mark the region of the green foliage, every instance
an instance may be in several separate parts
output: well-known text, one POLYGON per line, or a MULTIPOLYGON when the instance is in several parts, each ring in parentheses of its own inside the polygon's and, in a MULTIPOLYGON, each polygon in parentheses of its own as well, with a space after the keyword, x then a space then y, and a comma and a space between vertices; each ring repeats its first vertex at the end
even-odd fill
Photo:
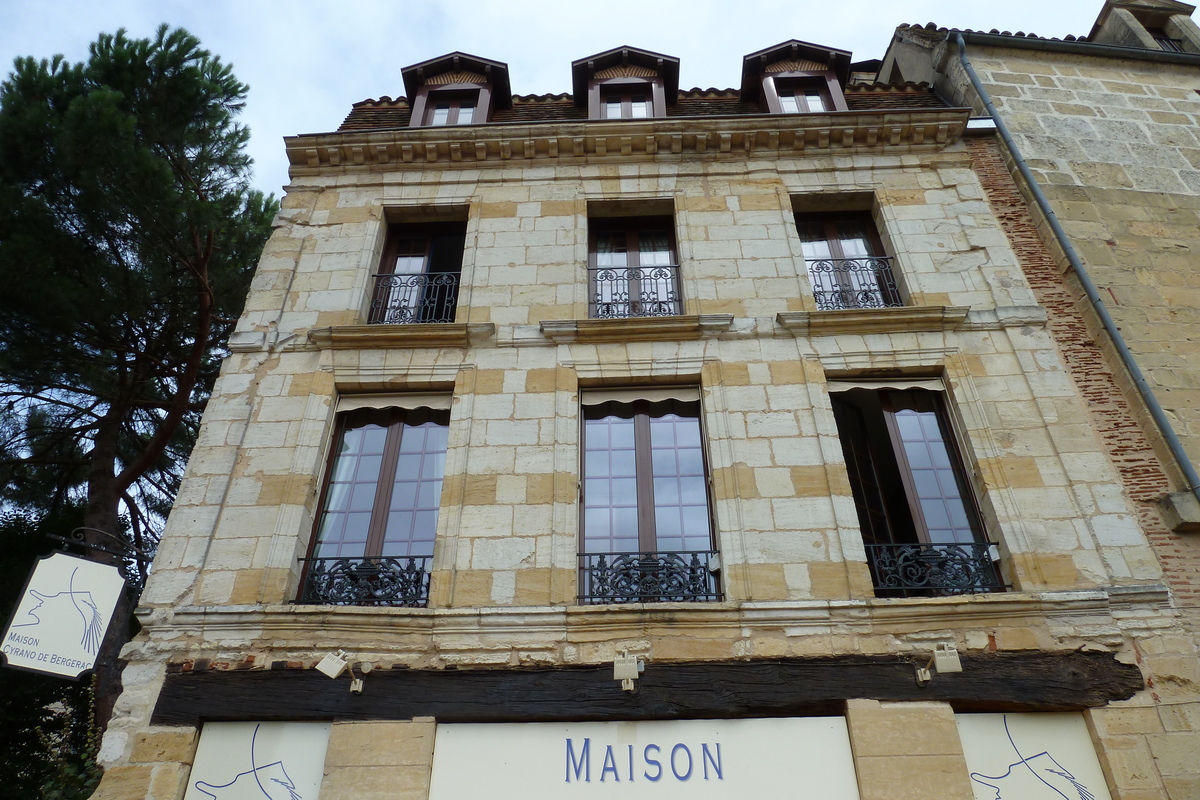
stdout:
MULTIPOLYGON (((36 556, 47 549, 46 532, 66 536, 80 527, 94 543, 112 546, 114 537, 149 552, 173 499, 233 324, 238 315, 278 203, 249 188, 248 130, 237 122, 247 88, 190 34, 162 26, 151 39, 130 39, 123 31, 98 37, 85 63, 20 58, 0 88, 0 603, 6 620, 36 556)), ((108 709, 119 686, 114 648, 105 645, 94 686, 10 670, 0 670, 0 790, 16 798, 87 798, 97 780, 95 708, 108 709)))
POLYGON ((235 121, 247 91, 228 67, 185 31, 162 26, 153 39, 129 39, 123 31, 98 37, 85 63, 19 58, 0 92, 0 304, 0 501, 41 512, 86 497, 87 525, 116 534, 122 514, 147 546, 173 497, 222 353, 278 204, 249 188, 248 130, 235 121))

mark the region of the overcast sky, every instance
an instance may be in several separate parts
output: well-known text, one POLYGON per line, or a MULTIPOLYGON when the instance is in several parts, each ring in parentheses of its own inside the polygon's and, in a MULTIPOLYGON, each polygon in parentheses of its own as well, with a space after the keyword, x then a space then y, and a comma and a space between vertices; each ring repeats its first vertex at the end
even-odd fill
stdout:
POLYGON ((743 55, 792 38, 852 51, 855 61, 882 57, 896 25, 934 23, 946 27, 1034 32, 1042 36, 1087 35, 1104 0, 604 0, 597 2, 553 0, 341 0, 334 2, 303 0, 0 0, 0 65, 7 76, 15 57, 65 55, 71 62, 84 59, 97 34, 123 27, 133 36, 149 37, 160 23, 188 28, 208 49, 234 65, 236 75, 251 88, 243 121, 251 127, 256 186, 279 196, 288 178, 282 136, 335 130, 356 100, 403 95, 400 68, 456 50, 507 63, 515 94, 570 92, 570 61, 625 44, 679 57, 681 88, 738 86, 743 55))

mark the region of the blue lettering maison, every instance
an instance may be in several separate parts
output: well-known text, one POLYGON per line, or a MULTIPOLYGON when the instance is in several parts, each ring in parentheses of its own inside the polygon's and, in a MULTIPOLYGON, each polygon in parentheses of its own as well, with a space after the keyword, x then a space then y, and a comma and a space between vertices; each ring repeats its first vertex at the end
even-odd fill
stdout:
POLYGON ((598 782, 615 783, 642 780, 658 782, 668 775, 681 783, 696 777, 708 780, 724 781, 722 756, 720 743, 689 744, 680 742, 668 747, 669 757, 663 758, 664 747, 654 743, 646 744, 639 753, 632 745, 625 745, 625 759, 620 758, 621 745, 603 745, 597 744, 594 754, 590 737, 579 741, 568 736, 565 740, 565 783, 592 783, 592 758, 598 759, 598 782))

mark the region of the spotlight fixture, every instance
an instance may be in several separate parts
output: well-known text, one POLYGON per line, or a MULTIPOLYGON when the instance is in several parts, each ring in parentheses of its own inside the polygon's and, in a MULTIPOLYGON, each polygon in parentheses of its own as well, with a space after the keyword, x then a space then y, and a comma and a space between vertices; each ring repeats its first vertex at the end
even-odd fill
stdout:
POLYGON ((961 661, 957 650, 952 644, 940 643, 936 645, 929 661, 924 667, 916 666, 916 681, 918 686, 924 686, 930 682, 934 673, 942 674, 949 673, 959 673, 963 671, 961 661))
POLYGON ((635 656, 629 656, 627 650, 623 650, 621 656, 614 657, 613 668, 613 679, 621 681, 622 690, 631 692, 635 690, 635 682, 645 668, 645 661, 635 656))
POLYGON ((369 662, 361 662, 358 667, 363 677, 355 676, 354 668, 349 666, 349 660, 345 651, 338 650, 326 654, 316 666, 317 670, 331 679, 339 677, 343 672, 348 670, 351 678, 350 692, 360 695, 363 691, 365 675, 372 671, 373 665, 369 662))

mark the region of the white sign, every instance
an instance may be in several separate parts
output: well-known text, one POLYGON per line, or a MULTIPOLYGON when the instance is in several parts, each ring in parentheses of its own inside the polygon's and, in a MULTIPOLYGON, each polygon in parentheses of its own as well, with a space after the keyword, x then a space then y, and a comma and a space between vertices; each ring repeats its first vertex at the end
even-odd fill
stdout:
POLYGON ((21 599, 0 643, 0 649, 8 666, 74 678, 93 667, 117 602, 124 587, 124 581, 116 567, 57 552, 37 562, 21 599))
POLYGON ((300 722, 211 722, 203 725, 184 800, 318 800, 330 730, 330 723, 300 722))
POLYGON ((618 798, 625 800, 645 798, 701 800, 705 798, 802 797, 817 800, 858 800, 857 782, 844 718, 815 718, 499 724, 438 724, 429 800, 455 800, 485 796, 492 800, 528 800, 532 798, 618 798))
POLYGON ((956 714, 957 724, 976 800, 1111 800, 1086 724, 1079 713, 956 714))

